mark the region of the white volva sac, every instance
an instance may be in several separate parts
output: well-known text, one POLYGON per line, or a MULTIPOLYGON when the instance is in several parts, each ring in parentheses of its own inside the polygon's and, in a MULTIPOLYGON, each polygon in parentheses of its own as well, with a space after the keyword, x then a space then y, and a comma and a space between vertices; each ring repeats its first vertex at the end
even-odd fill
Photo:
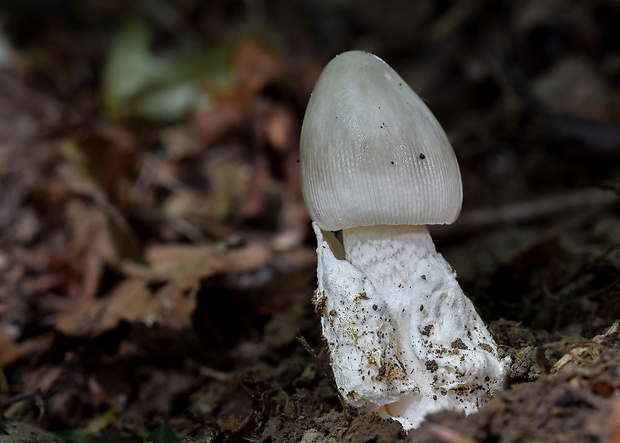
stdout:
POLYGON ((445 133, 431 112, 396 72, 375 55, 353 50, 340 55, 330 62, 321 74, 308 105, 301 133, 301 172, 302 190, 318 243, 318 287, 314 300, 329 348, 335 380, 343 400, 364 412, 374 411, 399 421, 405 429, 417 428, 427 414, 444 409, 473 413, 493 392, 503 389, 507 361, 499 359, 496 344, 470 301, 463 293, 450 266, 436 250, 425 224, 453 223, 461 210, 462 187, 458 163, 445 133), (342 230, 342 244, 330 231, 342 230))
POLYGON ((323 333, 329 346, 334 376, 341 395, 346 402, 367 412, 374 411, 397 420, 407 429, 416 428, 427 414, 445 409, 473 412, 486 400, 491 392, 502 389, 505 365, 498 357, 496 344, 468 298, 462 292, 449 265, 436 250, 425 227, 419 227, 412 232, 402 232, 390 241, 390 245, 356 243, 356 251, 348 260, 338 259, 324 237, 334 235, 323 231, 313 222, 318 244, 318 287, 315 300, 320 307, 323 333), (364 257, 354 265, 351 260, 357 261, 358 253, 364 257), (411 242, 410 236, 421 237, 415 242, 411 242))

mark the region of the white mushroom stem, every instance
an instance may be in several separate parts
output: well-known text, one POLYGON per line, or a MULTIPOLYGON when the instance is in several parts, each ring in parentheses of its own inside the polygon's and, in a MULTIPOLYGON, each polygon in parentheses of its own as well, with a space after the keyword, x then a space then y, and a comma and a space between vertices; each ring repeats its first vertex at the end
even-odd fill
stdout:
MULTIPOLYGON (((411 276, 422 266, 426 263, 433 268, 439 267, 443 271, 447 264, 441 255, 437 254, 434 244, 426 226, 390 225, 360 227, 342 230, 344 248, 346 260, 362 271, 373 283, 378 291, 395 310, 404 302, 409 303, 409 297, 402 298, 403 288, 411 289, 415 282, 410 282, 411 276)), ((390 314, 396 314, 396 310, 390 314)))
POLYGON ((345 260, 337 259, 323 237, 329 235, 315 226, 318 242, 319 295, 325 307, 322 324, 331 352, 335 378, 343 397, 354 406, 377 411, 401 422, 406 429, 416 428, 427 414, 444 408, 472 413, 485 401, 491 392, 502 389, 506 363, 498 358, 496 344, 470 301, 463 293, 450 266, 437 251, 425 226, 382 226, 362 227, 343 230, 345 260))

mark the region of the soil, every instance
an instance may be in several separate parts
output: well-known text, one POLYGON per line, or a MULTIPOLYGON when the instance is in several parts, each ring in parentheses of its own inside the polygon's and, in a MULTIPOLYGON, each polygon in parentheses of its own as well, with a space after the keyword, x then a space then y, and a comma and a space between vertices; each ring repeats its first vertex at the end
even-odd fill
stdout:
POLYGON ((618 5, 607 0, 527 2, 363 2, 213 1, 173 0, 161 2, 30 2, 7 0, 0 9, 0 442, 187 442, 620 442, 620 42, 618 5), (464 204, 460 219, 452 226, 430 227, 432 235, 511 364, 506 388, 469 417, 448 411, 430 415, 421 427, 406 434, 397 422, 348 409, 337 395, 312 296, 316 286, 314 240, 301 196, 298 169, 299 133, 307 100, 318 75, 329 58, 347 49, 367 49, 385 58, 429 104, 453 143, 463 176, 464 204))

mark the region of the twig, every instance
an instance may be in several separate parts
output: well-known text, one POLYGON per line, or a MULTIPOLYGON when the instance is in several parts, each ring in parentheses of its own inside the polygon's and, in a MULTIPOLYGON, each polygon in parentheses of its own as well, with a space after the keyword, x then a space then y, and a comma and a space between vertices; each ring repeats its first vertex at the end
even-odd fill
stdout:
POLYGON ((26 392, 5 400, 0 400, 0 408, 7 408, 17 403, 28 400, 40 398, 44 395, 40 388, 37 388, 32 391, 26 392))
POLYGON ((578 212, 582 214, 586 211, 599 209, 610 205, 618 201, 618 195, 608 190, 595 189, 586 189, 568 193, 547 195, 539 198, 525 201, 508 203, 492 208, 486 208, 466 211, 462 213, 457 223, 453 225, 439 228, 434 230, 433 237, 450 237, 465 233, 476 232, 503 224, 532 222, 572 212, 578 212))
POLYGON ((339 392, 335 381, 333 377, 324 365, 319 357, 312 348, 304 337, 299 333, 296 337, 299 343, 304 347, 307 352, 313 356, 327 377, 331 382, 336 391, 339 392))

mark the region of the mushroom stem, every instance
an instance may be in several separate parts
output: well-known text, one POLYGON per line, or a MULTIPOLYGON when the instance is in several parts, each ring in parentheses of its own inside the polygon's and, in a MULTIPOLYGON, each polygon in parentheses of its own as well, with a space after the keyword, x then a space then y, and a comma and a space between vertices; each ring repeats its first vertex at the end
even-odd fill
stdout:
MULTIPOLYGON (((392 301, 396 306, 406 302, 408 306, 401 306, 409 310, 410 298, 415 298, 416 293, 412 286, 417 281, 410 281, 411 277, 417 273, 421 276, 426 272, 435 272, 438 267, 443 274, 447 273, 452 274, 448 264, 437 251, 426 226, 394 225, 380 225, 359 227, 342 230, 346 260, 363 272, 371 281, 378 293, 382 295, 388 303, 392 301), (411 294, 403 299, 402 294, 411 294), (421 267, 428 267, 428 269, 418 269, 421 267)), ((397 314, 396 310, 390 314, 397 314)))

